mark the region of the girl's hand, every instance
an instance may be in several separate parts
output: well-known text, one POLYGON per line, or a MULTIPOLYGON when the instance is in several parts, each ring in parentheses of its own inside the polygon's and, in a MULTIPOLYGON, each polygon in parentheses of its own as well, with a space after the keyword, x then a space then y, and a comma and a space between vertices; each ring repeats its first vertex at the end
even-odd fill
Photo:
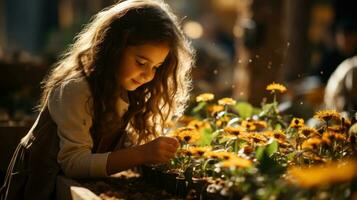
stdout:
POLYGON ((152 141, 148 143, 143 145, 143 151, 146 163, 154 164, 165 163, 166 163, 175 156, 176 151, 179 146, 179 143, 177 139, 171 137, 161 136, 152 141))

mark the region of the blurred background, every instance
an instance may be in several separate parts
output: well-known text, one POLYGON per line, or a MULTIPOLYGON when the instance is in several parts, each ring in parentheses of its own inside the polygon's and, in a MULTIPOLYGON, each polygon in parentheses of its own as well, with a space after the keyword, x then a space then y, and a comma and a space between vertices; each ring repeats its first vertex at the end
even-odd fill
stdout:
MULTIPOLYGON (((166 0, 181 18, 184 32, 192 41, 194 47, 197 51, 197 62, 192 74, 194 82, 193 96, 203 92, 212 92, 218 97, 232 97, 236 99, 249 102, 257 107, 268 94, 265 90, 266 85, 275 81, 286 85, 290 91, 281 98, 286 103, 287 112, 303 117, 311 115, 311 112, 324 106, 324 93, 327 82, 333 72, 342 61, 356 54, 357 39, 356 26, 357 17, 353 0, 266 0, 166 0)), ((31 123, 35 114, 33 110, 40 96, 40 83, 46 73, 59 56, 73 41, 74 37, 95 13, 116 1, 110 0, 50 0, 0 0, 0 87, 1 91, 0 108, 0 121, 12 121, 12 123, 31 123)), ((348 109, 355 109, 355 105, 348 105, 348 109)))

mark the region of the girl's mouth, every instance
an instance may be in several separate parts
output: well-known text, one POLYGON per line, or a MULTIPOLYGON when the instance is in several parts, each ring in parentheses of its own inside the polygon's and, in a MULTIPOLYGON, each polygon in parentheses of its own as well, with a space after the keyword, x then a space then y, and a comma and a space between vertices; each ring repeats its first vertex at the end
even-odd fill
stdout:
POLYGON ((134 79, 131 79, 133 83, 134 82, 136 84, 140 85, 142 84, 134 79))

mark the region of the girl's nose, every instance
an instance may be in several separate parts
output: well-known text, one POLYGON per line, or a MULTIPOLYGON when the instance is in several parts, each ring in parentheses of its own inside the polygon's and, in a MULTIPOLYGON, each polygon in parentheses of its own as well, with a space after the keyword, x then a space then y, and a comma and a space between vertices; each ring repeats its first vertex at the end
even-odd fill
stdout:
POLYGON ((144 69, 143 70, 141 74, 141 77, 146 81, 148 81, 152 79, 153 77, 153 73, 150 67, 149 66, 144 69))

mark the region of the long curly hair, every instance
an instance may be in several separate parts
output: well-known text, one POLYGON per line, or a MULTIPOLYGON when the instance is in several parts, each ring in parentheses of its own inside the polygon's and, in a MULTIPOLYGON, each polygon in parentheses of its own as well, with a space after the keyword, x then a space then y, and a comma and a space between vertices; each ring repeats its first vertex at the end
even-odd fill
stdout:
MULTIPOLYGON (((179 116, 185 108, 191 86, 190 71, 192 67, 194 58, 194 52, 189 42, 184 35, 177 19, 167 4, 161 1, 145 0, 126 0, 107 8, 97 14, 76 37, 75 41, 56 64, 54 68, 43 81, 43 90, 41 102, 39 106, 42 107, 46 105, 46 101, 52 90, 66 80, 85 77, 89 84, 92 96, 92 106, 91 112, 93 119, 93 124, 91 131, 95 148, 101 138, 112 138, 118 135, 118 131, 124 129, 133 131, 137 137, 137 143, 145 142, 159 135, 163 130, 165 123, 175 116, 179 116), (134 91, 127 91, 129 105, 128 111, 120 118, 115 108, 117 100, 122 94, 118 81, 119 62, 127 46, 163 42, 169 45, 170 49, 169 53, 161 67, 157 70, 153 80, 141 86, 134 91)), ((109 149, 97 149, 97 151, 104 151, 109 149)))

